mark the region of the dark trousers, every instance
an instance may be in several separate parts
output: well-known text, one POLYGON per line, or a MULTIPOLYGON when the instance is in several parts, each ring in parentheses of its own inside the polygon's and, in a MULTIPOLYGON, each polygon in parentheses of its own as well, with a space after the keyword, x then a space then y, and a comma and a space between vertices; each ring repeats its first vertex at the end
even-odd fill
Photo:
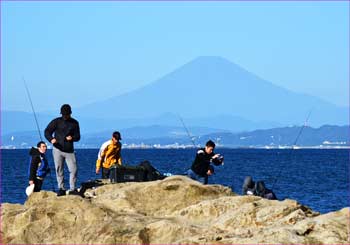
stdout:
POLYGON ((34 192, 40 192, 41 188, 42 188, 43 180, 37 178, 35 179, 34 180, 34 186, 35 184, 34 188, 34 192))
POLYGON ((110 176, 110 168, 106 168, 102 167, 102 172, 101 170, 102 175, 102 179, 108 179, 110 176))

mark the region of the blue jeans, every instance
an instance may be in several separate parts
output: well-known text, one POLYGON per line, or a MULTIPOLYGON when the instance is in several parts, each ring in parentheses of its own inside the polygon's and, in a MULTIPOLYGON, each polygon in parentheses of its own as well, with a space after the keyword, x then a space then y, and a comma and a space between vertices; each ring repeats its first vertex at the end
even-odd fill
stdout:
POLYGON ((188 177, 199 182, 203 184, 207 184, 208 182, 208 176, 204 177, 200 176, 197 174, 191 169, 188 169, 186 173, 188 177))

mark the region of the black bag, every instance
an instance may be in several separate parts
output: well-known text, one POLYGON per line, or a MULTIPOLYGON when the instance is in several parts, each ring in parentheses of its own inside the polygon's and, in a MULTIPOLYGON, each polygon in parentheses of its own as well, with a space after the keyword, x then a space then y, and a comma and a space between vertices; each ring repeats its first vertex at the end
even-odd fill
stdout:
POLYGON ((145 181, 145 169, 139 166, 124 166, 126 165, 120 166, 119 165, 111 167, 110 172, 110 179, 111 183, 134 182, 140 182, 145 181))
POLYGON ((167 176, 165 176, 158 171, 158 170, 153 167, 149 161, 144 161, 140 163, 139 166, 144 169, 145 173, 145 176, 144 181, 148 181, 161 180, 165 178, 167 176))
POLYGON ((97 187, 103 185, 102 181, 98 180, 92 180, 85 182, 81 183, 81 187, 79 193, 80 195, 84 197, 84 194, 87 189, 92 189, 90 188, 97 187))

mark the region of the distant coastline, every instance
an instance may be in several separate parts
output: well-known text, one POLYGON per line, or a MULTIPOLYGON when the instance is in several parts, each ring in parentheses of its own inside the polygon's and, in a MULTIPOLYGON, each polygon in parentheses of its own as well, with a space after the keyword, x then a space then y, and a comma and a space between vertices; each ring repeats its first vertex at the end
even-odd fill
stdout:
MULTIPOLYGON (((212 139, 218 148, 243 149, 342 149, 350 149, 349 132, 349 126, 324 125, 318 128, 306 127, 285 127, 266 129, 259 129, 252 131, 248 131, 235 133, 230 131, 224 131, 213 129, 203 129, 199 130, 195 128, 190 128, 190 136, 185 133, 183 128, 168 126, 152 125, 154 126, 131 128, 121 129, 123 148, 132 149, 183 149, 203 146, 208 139, 212 139)), ((36 144, 38 140, 38 134, 34 131, 28 131, 24 132, 17 132, 4 135, 1 135, 1 149, 27 149, 36 144)), ((110 130, 93 133, 83 133, 80 141, 75 143, 75 149, 92 149, 97 148, 110 137, 110 130)), ((53 145, 48 144, 50 148, 53 145)))

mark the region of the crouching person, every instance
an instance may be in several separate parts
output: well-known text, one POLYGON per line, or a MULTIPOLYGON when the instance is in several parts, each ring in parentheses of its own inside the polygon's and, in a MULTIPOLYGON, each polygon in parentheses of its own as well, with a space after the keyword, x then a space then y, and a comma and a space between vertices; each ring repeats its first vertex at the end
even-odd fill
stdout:
POLYGON ((274 192, 266 187, 264 183, 264 181, 258 181, 255 183, 252 178, 251 176, 247 176, 244 181, 242 191, 244 196, 245 195, 252 195, 259 196, 266 199, 273 200, 277 200, 277 198, 274 192))
POLYGON ((265 187, 265 185, 263 181, 258 181, 256 184, 255 191, 255 195, 271 200, 277 200, 277 198, 273 191, 265 187))
POLYGON ((242 190, 242 194, 245 195, 254 195, 255 189, 255 183, 252 178, 251 176, 246 176, 246 177, 243 184, 242 190))
POLYGON ((99 174, 100 169, 102 168, 102 179, 106 179, 110 177, 110 173, 111 167, 117 164, 122 166, 121 152, 121 148, 122 146, 120 142, 121 138, 120 132, 117 131, 112 133, 112 139, 107 141, 108 142, 103 143, 98 153, 98 158, 96 162, 96 174, 99 174))
MULTIPOLYGON (((34 185, 34 187, 33 191, 36 192, 40 192, 41 189, 43 184, 44 179, 46 176, 50 171, 49 165, 45 155, 47 149, 47 145, 42 141, 41 141, 37 144, 37 148, 32 147, 29 153, 30 157, 29 174, 29 184, 30 186, 34 185)), ((26 194, 31 194, 31 192, 30 192, 26 194)))
POLYGON ((206 144, 205 148, 202 148, 198 150, 194 161, 191 167, 187 172, 187 176, 204 184, 208 184, 208 177, 214 174, 214 167, 211 165, 212 163, 217 166, 222 165, 223 165, 224 158, 219 154, 215 154, 214 151, 215 147, 215 143, 213 141, 209 140, 206 144))

